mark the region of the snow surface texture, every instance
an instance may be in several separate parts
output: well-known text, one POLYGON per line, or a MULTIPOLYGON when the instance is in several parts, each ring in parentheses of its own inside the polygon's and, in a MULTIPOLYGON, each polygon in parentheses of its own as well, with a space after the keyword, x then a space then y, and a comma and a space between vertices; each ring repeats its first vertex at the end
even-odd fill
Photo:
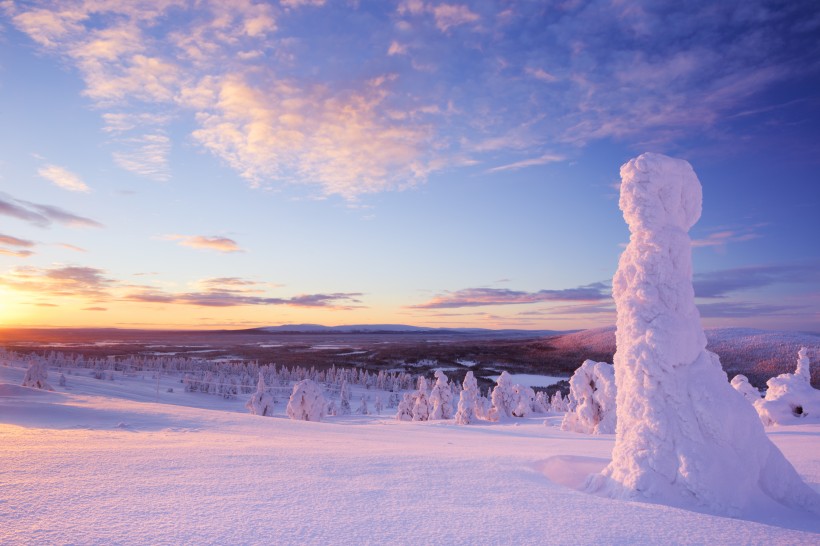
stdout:
MULTIPOLYGON (((327 406, 327 401, 324 396, 322 387, 314 381, 309 379, 304 379, 295 384, 286 409, 288 415, 291 419, 309 421, 319 421, 324 417, 327 406)), ((366 402, 363 396, 362 401, 364 408, 363 414, 367 414, 366 402)))
POLYGON ((587 360, 575 371, 570 380, 569 409, 562 422, 561 429, 588 434, 614 434, 616 426, 616 394, 614 370, 612 364, 587 360))
POLYGON ((820 513, 820 496, 802 481, 792 466, 767 437, 754 409, 729 383, 716 355, 705 350, 706 340, 695 304, 692 284, 691 241, 687 233, 701 215, 701 185, 688 162, 648 152, 626 163, 621 169, 620 207, 630 230, 631 237, 612 282, 617 312, 616 351, 614 361, 617 392, 617 430, 611 462, 601 473, 590 477, 587 490, 614 497, 649 501, 739 517, 761 503, 776 501, 794 508, 820 513))
MULTIPOLYGON (((19 545, 65 544, 122 545, 161 544, 436 544, 459 545, 494 544, 755 544, 786 545, 818 543, 820 519, 760 509, 753 521, 726 518, 659 505, 620 502, 578 492, 585 476, 606 466, 614 442, 613 436, 588 437, 559 430, 557 416, 525 418, 503 423, 464 427, 446 421, 400 422, 388 417, 346 415, 314 423, 283 418, 283 400, 273 418, 248 415, 243 400, 166 388, 179 385, 180 376, 162 375, 159 403, 155 403, 156 379, 115 375, 114 380, 99 381, 84 373, 67 373, 69 388, 52 392, 19 387, 26 369, 0 366, 0 544, 19 545)), ((807 480, 820 487, 820 425, 782 426, 771 436, 807 480)))
POLYGON ((768 426, 772 425, 795 424, 803 422, 811 422, 820 423, 820 391, 812 387, 810 383, 810 361, 805 347, 799 350, 797 368, 794 374, 782 374, 768 380, 765 399, 759 399, 753 402, 763 424, 768 426))

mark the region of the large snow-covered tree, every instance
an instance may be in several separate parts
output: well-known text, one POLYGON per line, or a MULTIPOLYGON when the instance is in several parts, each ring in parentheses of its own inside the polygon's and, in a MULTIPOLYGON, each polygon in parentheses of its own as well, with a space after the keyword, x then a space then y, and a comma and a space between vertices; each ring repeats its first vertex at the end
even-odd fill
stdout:
POLYGON ((327 406, 327 402, 324 396, 323 391, 320 385, 311 379, 304 379, 295 384, 286 409, 288 416, 294 420, 319 421, 324 417, 327 406))
POLYGON ((412 421, 428 421, 430 413, 429 394, 429 388, 427 380, 423 377, 419 377, 417 390, 414 396, 414 403, 412 413, 412 421))
POLYGON ((691 241, 687 232, 700 217, 702 200, 701 185, 688 162, 649 152, 624 164, 621 169, 620 207, 630 230, 630 241, 622 255, 612 285, 617 314, 617 349, 614 359, 617 398, 616 440, 610 465, 587 482, 587 489, 611 496, 682 505, 721 514, 738 515, 769 498, 788 505, 820 512, 820 496, 803 482, 795 470, 766 435, 756 412, 730 384, 717 356, 706 350, 706 340, 695 303, 692 281, 691 241))

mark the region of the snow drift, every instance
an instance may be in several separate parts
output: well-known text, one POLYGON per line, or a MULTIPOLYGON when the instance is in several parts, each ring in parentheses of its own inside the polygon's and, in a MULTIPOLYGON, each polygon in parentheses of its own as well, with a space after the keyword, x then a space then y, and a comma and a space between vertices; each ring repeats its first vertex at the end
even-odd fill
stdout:
POLYGON ((648 152, 626 163, 621 169, 620 207, 632 235, 613 279, 613 295, 617 309, 616 351, 614 362, 617 391, 617 428, 611 463, 601 473, 591 477, 586 489, 609 496, 658 502, 728 515, 741 515, 756 504, 774 501, 793 507, 820 512, 820 496, 802 481, 792 466, 766 436, 756 412, 731 385, 716 354, 706 351, 706 340, 695 303, 692 282, 691 241, 687 232, 700 217, 702 200, 701 185, 688 162, 648 152))

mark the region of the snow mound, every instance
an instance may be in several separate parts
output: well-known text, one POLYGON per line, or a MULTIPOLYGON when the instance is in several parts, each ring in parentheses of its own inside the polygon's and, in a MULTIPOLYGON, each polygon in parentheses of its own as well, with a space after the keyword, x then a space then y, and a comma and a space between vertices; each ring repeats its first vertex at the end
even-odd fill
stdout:
POLYGON ((812 387, 810 383, 810 362, 807 354, 807 350, 804 346, 798 353, 797 369, 794 374, 784 374, 771 378, 767 383, 768 388, 764 399, 758 398, 754 403, 763 424, 768 426, 773 425, 796 424, 804 422, 811 422, 820 423, 820 391, 812 387))
POLYGON ((617 389, 617 428, 611 464, 588 482, 587 490, 613 497, 649 501, 736 517, 767 501, 820 513, 820 496, 801 480, 794 468, 768 438, 754 409, 730 384, 717 355, 706 350, 706 339, 695 304, 692 280, 691 241, 687 232, 701 215, 702 188, 689 162, 647 152, 621 167, 622 180, 619 204, 632 235, 613 279, 613 294, 617 312, 615 374, 617 389))
POLYGON ((616 420, 616 394, 614 370, 612 364, 586 360, 576 371, 570 379, 569 410, 562 421, 561 428, 568 431, 573 431, 588 434, 615 434, 616 420))

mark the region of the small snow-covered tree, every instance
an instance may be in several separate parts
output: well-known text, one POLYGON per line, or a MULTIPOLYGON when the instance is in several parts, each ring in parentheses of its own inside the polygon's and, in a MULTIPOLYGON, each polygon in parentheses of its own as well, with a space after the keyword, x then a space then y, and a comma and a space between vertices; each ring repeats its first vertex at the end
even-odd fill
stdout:
POLYGON ((381 394, 377 394, 375 400, 374 404, 374 408, 376 412, 379 416, 384 408, 384 406, 381 394))
POLYGON ((534 390, 527 386, 517 385, 516 383, 513 387, 514 398, 513 396, 513 404, 511 410, 511 415, 517 417, 525 417, 531 413, 536 398, 534 390))
POLYGON ((488 419, 492 421, 498 421, 504 418, 510 417, 515 406, 517 397, 513 389, 512 378, 508 372, 503 371, 497 380, 496 385, 493 389, 491 395, 492 406, 489 411, 488 419))
POLYGON ((590 434, 614 434, 616 425, 616 416, 615 405, 616 395, 614 369, 611 364, 586 360, 575 372, 570 380, 569 409, 562 422, 561 429, 590 434))
POLYGON ((550 411, 555 412, 568 412, 568 400, 562 396, 561 391, 556 391, 553 395, 550 401, 550 411))
POLYGON ((477 420, 478 400, 479 395, 477 382, 472 371, 468 371, 463 382, 463 388, 460 394, 458 405, 458 409, 455 418, 457 424, 466 425, 473 423, 477 420))
POLYGON ((741 374, 737 374, 731 381, 732 387, 743 395, 750 403, 754 404, 757 400, 761 399, 761 394, 755 387, 750 384, 747 377, 741 374))
POLYGON ((436 370, 435 374, 436 382, 430 394, 429 401, 431 409, 429 418, 434 420, 445 419, 451 419, 454 413, 453 408, 453 400, 452 390, 447 377, 442 370, 436 370))
POLYGON ((268 391, 265 383, 263 374, 260 370, 256 391, 251 397, 246 404, 246 408, 254 415, 271 416, 274 410, 274 399, 268 391))
POLYGON ((303 379, 295 384, 287 406, 287 415, 294 420, 319 421, 324 417, 327 403, 320 385, 314 381, 309 379, 303 379))
POLYGON ((366 397, 362 395, 360 404, 357 410, 356 409, 356 414, 363 415, 369 415, 370 413, 367 402, 366 397))
POLYGON ((62 387, 65 387, 66 385, 66 376, 62 373, 61 373, 58 379, 58 385, 62 387))
POLYGON ((418 389, 414 397, 413 414, 412 421, 427 421, 429 418, 430 410, 428 384, 426 379, 423 376, 419 378, 418 385, 418 389))
POLYGON ((350 393, 347 381, 343 380, 341 387, 340 394, 340 413, 343 415, 349 415, 351 412, 350 397, 350 393))
POLYGON ((820 422, 820 390, 814 389, 810 383, 810 363, 807 353, 807 349, 804 347, 799 350, 797 368, 794 374, 782 374, 767 380, 767 389, 765 398, 755 400, 754 405, 763 424, 767 426, 813 422, 820 422))
POLYGON ((413 395, 409 393, 405 393, 401 401, 398 402, 397 408, 396 419, 402 421, 413 421, 413 409, 415 401, 413 395))
POLYGON ((21 386, 53 391, 54 390, 47 380, 48 375, 46 361, 34 358, 27 370, 21 386))

